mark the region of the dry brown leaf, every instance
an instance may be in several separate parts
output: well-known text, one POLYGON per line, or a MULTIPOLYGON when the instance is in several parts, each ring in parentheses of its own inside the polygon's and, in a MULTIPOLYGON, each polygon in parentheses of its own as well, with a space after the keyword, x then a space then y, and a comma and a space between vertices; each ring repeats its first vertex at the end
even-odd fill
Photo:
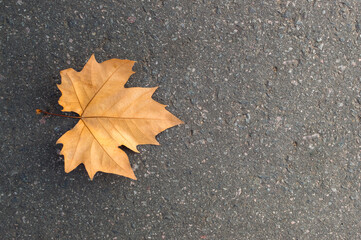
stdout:
POLYGON ((62 93, 58 103, 63 107, 63 111, 71 111, 79 114, 79 121, 74 128, 65 133, 56 143, 64 145, 60 153, 65 157, 65 172, 70 172, 83 162, 91 180, 98 171, 121 175, 132 179, 136 179, 126 154, 119 146, 124 146, 138 153, 136 146, 142 144, 149 144, 160 145, 154 136, 168 128, 183 123, 166 110, 164 105, 154 101, 151 97, 157 88, 124 88, 125 84, 133 73, 132 68, 135 62, 127 60, 112 59, 98 64, 93 54, 82 71, 78 72, 73 69, 67 69, 60 72, 62 81, 58 87, 62 93))

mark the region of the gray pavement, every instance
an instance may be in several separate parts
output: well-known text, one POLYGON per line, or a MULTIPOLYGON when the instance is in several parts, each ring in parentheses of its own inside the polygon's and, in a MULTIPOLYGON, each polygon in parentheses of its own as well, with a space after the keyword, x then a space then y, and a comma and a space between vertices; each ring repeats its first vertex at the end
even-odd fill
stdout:
POLYGON ((266 1, 243 0, 223 1, 118 1, 110 0, 88 1, 55 1, 0 0, 0 159, 0 239, 361 239, 361 150, 360 146, 361 92, 361 1, 280 0, 266 1), (58 153, 62 146, 55 144, 56 140, 77 122, 69 119, 35 115, 36 107, 59 114, 61 109, 57 103, 60 93, 56 86, 60 81, 59 71, 71 67, 80 71, 93 52, 99 62, 112 58, 136 60, 135 71, 127 86, 160 87, 153 98, 169 105, 168 109, 187 124, 169 129, 157 136, 160 146, 139 146, 140 154, 128 152, 138 182, 115 175, 99 173, 90 181, 82 165, 69 174, 64 173, 63 158, 58 153))

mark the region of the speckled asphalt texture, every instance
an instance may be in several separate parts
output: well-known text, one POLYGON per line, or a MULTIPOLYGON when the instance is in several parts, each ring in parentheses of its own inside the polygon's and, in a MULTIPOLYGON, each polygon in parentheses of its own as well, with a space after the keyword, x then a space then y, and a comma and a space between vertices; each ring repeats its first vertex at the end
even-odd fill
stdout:
POLYGON ((0 205, 0 239, 361 239, 361 150, 360 146, 361 86, 361 1, 320 1, 316 0, 274 1, 235 0, 209 1, 118 1, 110 0, 88 1, 54 1, 0 0, 0 112, 1 116, 0 205), (58 154, 62 146, 55 144, 56 140, 75 125, 76 120, 53 117, 43 117, 35 114, 36 107, 60 114, 62 109, 57 103, 60 93, 56 86, 60 81, 59 71, 71 67, 80 71, 93 52, 99 62, 112 58, 136 60, 135 72, 126 86, 159 87, 153 99, 168 105, 168 109, 187 124, 169 129, 157 136, 161 146, 139 146, 140 154, 127 151, 138 181, 99 172, 91 182, 82 165, 69 174, 64 173, 63 157, 58 154))

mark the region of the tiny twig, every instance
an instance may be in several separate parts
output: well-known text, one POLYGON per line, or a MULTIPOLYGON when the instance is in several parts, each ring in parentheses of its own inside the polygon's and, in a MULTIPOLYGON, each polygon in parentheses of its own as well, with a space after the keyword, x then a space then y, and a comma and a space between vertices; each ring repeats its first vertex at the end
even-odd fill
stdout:
POLYGON ((38 114, 42 113, 46 115, 51 115, 63 117, 70 118, 80 119, 82 117, 77 116, 79 117, 73 116, 69 116, 60 114, 50 113, 46 111, 40 109, 36 109, 36 113, 38 114))

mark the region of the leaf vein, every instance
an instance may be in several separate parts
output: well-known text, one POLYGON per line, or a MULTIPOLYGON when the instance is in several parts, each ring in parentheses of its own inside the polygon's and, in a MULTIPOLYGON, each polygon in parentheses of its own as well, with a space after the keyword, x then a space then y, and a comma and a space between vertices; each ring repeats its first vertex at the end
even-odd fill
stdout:
POLYGON ((83 111, 84 114, 85 111, 96 96, 106 84, 110 79, 120 68, 123 64, 121 65, 114 70, 114 71, 106 80, 102 85, 93 96, 89 101, 85 107, 83 111))

